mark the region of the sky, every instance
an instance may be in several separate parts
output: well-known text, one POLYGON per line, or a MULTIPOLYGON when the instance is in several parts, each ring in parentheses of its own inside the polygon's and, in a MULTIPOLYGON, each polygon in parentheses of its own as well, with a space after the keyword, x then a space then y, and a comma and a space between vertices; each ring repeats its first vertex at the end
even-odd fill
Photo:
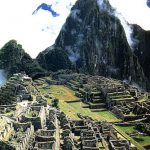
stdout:
MULTIPOLYGON (((17 40, 23 47, 27 53, 29 53, 32 58, 35 58, 38 54, 38 53, 42 51, 53 44, 58 35, 61 28, 70 12, 71 7, 77 0, 0 0, 0 48, 7 42, 12 39, 17 40), (41 9, 34 15, 32 15, 33 11, 37 9, 38 6, 43 3, 52 4, 52 9, 60 15, 56 17, 53 17, 50 12, 41 9)), ((142 28, 146 30, 150 30, 150 21, 149 23, 150 15, 150 8, 146 4, 146 0, 109 0, 112 6, 116 8, 117 12, 121 13, 124 17, 129 23, 134 23, 139 24, 142 28)))

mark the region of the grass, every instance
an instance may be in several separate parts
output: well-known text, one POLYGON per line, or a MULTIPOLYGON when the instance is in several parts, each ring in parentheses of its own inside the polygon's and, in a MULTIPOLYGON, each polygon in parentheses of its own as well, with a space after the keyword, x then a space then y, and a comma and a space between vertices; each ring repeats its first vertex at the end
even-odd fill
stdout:
POLYGON ((77 115, 77 113, 81 113, 82 115, 92 117, 93 119, 100 120, 104 120, 106 119, 96 113, 90 111, 90 109, 86 108, 82 108, 81 106, 81 102, 72 103, 68 103, 61 101, 59 103, 59 107, 61 111, 62 111, 69 117, 73 119, 79 119, 77 115))
POLYGON ((77 110, 70 106, 71 105, 63 101, 59 101, 59 107, 61 111, 62 111, 70 118, 79 120, 79 117, 78 119, 76 112, 77 114, 77 110))
POLYGON ((27 114, 25 115, 30 118, 34 117, 38 117, 38 112, 36 111, 31 111, 27 114))
POLYGON ((75 109, 77 112, 77 113, 81 113, 83 115, 88 116, 94 119, 99 120, 105 121, 105 120, 109 122, 116 122, 120 121, 120 120, 116 118, 113 114, 108 111, 96 112, 90 112, 92 111, 88 108, 82 108, 82 102, 78 102, 74 103, 69 103, 71 107, 75 109))
POLYGON ((118 128, 122 130, 126 133, 128 134, 132 133, 136 131, 134 128, 134 126, 119 126, 117 125, 118 128))
POLYGON ((65 86, 61 85, 54 85, 48 86, 47 84, 44 86, 37 86, 40 91, 42 94, 42 95, 46 95, 53 96, 60 100, 66 101, 75 100, 79 99, 80 98, 76 97, 74 91, 73 91, 65 86), (47 86, 47 88, 43 88, 46 86, 47 86))
POLYGON ((50 89, 50 94, 57 98, 57 99, 65 101, 76 100, 80 98, 76 97, 74 92, 65 86, 61 85, 54 85, 50 86, 50 87, 49 91, 50 89))
MULTIPOLYGON (((73 91, 67 87, 62 85, 53 85, 48 88, 45 89, 41 88, 40 90, 42 94, 48 94, 49 96, 53 96, 59 99, 59 106, 60 110, 64 112, 67 116, 73 119, 79 119, 77 115, 77 113, 80 113, 85 116, 88 116, 94 119, 99 120, 111 122, 116 122, 120 121, 119 119, 115 117, 112 113, 108 111, 98 112, 90 112, 92 111, 88 108, 82 108, 83 105, 85 105, 81 102, 66 103, 66 101, 71 101, 78 100, 79 98, 75 96, 75 95, 74 91, 73 91)), ((49 104, 51 104, 51 100, 49 97, 47 100, 49 104)))
POLYGON ((150 145, 150 136, 145 136, 139 135, 133 138, 133 139, 139 143, 143 146, 145 146, 150 145))
POLYGON ((108 122, 120 122, 122 120, 119 119, 109 111, 103 111, 99 112, 95 112, 97 113, 101 116, 105 118, 108 122))
POLYGON ((139 150, 145 150, 145 149, 141 144, 137 142, 132 138, 123 131, 125 130, 120 129, 120 127, 114 125, 113 127, 125 138, 128 140, 130 140, 132 144, 134 144, 137 148, 139 150))
POLYGON ((85 116, 88 116, 94 119, 99 120, 104 120, 106 119, 102 117, 95 113, 90 111, 90 109, 86 108, 82 108, 82 102, 78 102, 74 103, 69 103, 69 104, 76 112, 77 113, 75 114, 80 113, 85 116))
MULTIPOLYGON (((145 146, 150 145, 150 136, 147 136, 139 135, 135 137, 133 137, 134 140, 139 143, 143 146, 145 146)), ((133 127, 135 126, 118 126, 116 127, 128 134, 135 132, 139 132, 133 127)))

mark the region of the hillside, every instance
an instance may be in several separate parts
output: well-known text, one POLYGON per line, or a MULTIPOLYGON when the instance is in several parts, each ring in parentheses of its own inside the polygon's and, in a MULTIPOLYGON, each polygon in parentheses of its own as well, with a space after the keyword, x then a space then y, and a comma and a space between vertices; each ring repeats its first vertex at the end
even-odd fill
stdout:
POLYGON ((44 69, 41 68, 36 60, 33 60, 24 50, 21 45, 16 42, 18 41, 12 40, 11 40, 3 46, 0 50, 0 68, 5 70, 5 72, 7 72, 9 78, 12 74, 22 72, 24 72, 30 76, 34 78, 35 76, 35 78, 44 74, 46 74, 45 73, 44 69))
POLYGON ((62 28, 53 46, 40 53, 37 59, 40 64, 45 68, 51 69, 49 66, 48 60, 52 58, 49 56, 52 50, 56 48, 56 47, 62 49, 66 54, 67 52, 68 57, 79 73, 80 72, 87 73, 96 75, 110 76, 119 79, 126 80, 130 82, 134 82, 138 84, 143 88, 147 87, 146 83, 148 83, 142 68, 139 62, 138 57, 134 54, 129 45, 127 41, 125 33, 123 27, 120 22, 120 21, 114 14, 114 10, 106 0, 101 3, 95 0, 78 0, 71 10, 70 14, 62 28))

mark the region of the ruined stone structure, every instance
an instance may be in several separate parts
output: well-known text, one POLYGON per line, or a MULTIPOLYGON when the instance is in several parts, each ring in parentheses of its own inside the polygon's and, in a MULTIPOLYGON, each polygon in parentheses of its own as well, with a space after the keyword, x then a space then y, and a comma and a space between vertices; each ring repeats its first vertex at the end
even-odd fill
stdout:
POLYGON ((26 112, 26 114, 22 116, 21 122, 31 122, 34 126, 35 130, 39 129, 43 129, 45 127, 46 121, 46 114, 45 110, 46 111, 44 106, 31 106, 26 112))
POLYGON ((28 77, 28 78, 23 74, 14 74, 7 82, 5 85, 0 88, 0 101, 1 99, 0 103, 1 105, 5 105, 8 104, 6 105, 12 104, 16 102, 21 102, 23 100, 31 100, 32 98, 30 92, 29 90, 28 92, 26 85, 24 85, 26 81, 31 81, 31 78, 28 77))
POLYGON ((5 126, 6 131, 4 131, 4 133, 2 135, 0 147, 0 149, 5 150, 6 147, 10 147, 10 149, 16 150, 20 150, 27 149, 28 145, 28 143, 30 139, 34 132, 34 128, 32 124, 30 123, 18 123, 14 122, 16 123, 12 123, 6 128, 5 126))
MULTIPOLYGON (((22 98, 24 94, 27 98, 21 99, 17 105, 15 100, 13 104, 0 106, 0 149, 3 150, 71 150, 94 150, 107 149, 114 150, 118 149, 129 150, 136 150, 136 147, 128 140, 111 124, 104 121, 96 121, 89 117, 78 114, 79 120, 73 120, 69 118, 65 113, 57 109, 50 106, 40 93, 34 86, 31 79, 26 76, 20 74, 16 74, 13 78, 17 81, 15 77, 19 77, 19 89, 17 93, 15 99, 18 95, 22 98), (27 96, 30 95, 35 98, 31 102, 27 96)), ((91 76, 79 75, 79 76, 73 74, 73 78, 67 78, 66 84, 76 91, 76 93, 86 105, 91 111, 101 111, 109 109, 120 118, 123 120, 130 120, 143 119, 143 115, 147 120, 150 115, 150 103, 147 99, 147 101, 140 102, 142 93, 136 89, 129 86, 120 81, 97 76, 93 77, 91 76)), ((149 124, 145 124, 147 130, 149 133, 149 124)), ((63 82, 65 82, 65 76, 63 76, 63 82)), ((11 84, 11 87, 14 87, 14 84, 11 84)), ((149 97, 146 94, 145 97, 149 97)))
POLYGON ((150 111, 148 99, 148 93, 141 91, 136 87, 125 82, 117 80, 111 78, 107 78, 100 76, 91 76, 80 74, 73 74, 72 76, 70 75, 60 75, 59 78, 60 82, 62 79, 65 83, 66 80, 66 85, 75 91, 76 96, 80 97, 82 102, 83 102, 87 105, 83 106, 85 108, 89 108, 93 112, 101 111, 110 110, 118 117, 123 120, 128 121, 141 119, 150 115, 150 111))

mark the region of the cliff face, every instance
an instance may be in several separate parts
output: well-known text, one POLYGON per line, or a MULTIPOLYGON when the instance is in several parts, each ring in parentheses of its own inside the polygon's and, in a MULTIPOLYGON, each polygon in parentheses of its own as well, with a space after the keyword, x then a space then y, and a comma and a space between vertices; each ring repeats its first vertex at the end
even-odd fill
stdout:
POLYGON ((4 69, 8 74, 8 76, 11 76, 12 74, 17 73, 23 71, 30 76, 34 78, 34 77, 39 76, 44 74, 45 72, 39 65, 37 61, 32 59, 23 49, 21 45, 16 42, 18 41, 12 40, 11 40, 3 46, 0 50, 0 69, 4 69))
POLYGON ((133 37, 137 39, 137 43, 134 49, 135 49, 134 52, 136 56, 137 56, 142 67, 145 74, 149 81, 150 81, 150 31, 146 31, 141 28, 141 27, 137 25, 133 25, 133 37))
MULTIPOLYGON (((145 87, 145 77, 141 66, 136 56, 131 50, 127 42, 124 30, 118 18, 113 15, 114 14, 113 10, 109 4, 107 0, 78 0, 72 9, 70 15, 67 19, 65 24, 64 24, 56 41, 54 47, 59 47, 64 50, 67 54, 72 63, 75 64, 76 68, 80 71, 85 73, 96 74, 114 77, 114 78, 131 80, 135 82, 144 87, 145 87)), ((37 57, 39 58, 44 53, 45 59, 49 52, 45 53, 43 52, 37 57)), ((40 65, 42 62, 40 60, 40 65)))

